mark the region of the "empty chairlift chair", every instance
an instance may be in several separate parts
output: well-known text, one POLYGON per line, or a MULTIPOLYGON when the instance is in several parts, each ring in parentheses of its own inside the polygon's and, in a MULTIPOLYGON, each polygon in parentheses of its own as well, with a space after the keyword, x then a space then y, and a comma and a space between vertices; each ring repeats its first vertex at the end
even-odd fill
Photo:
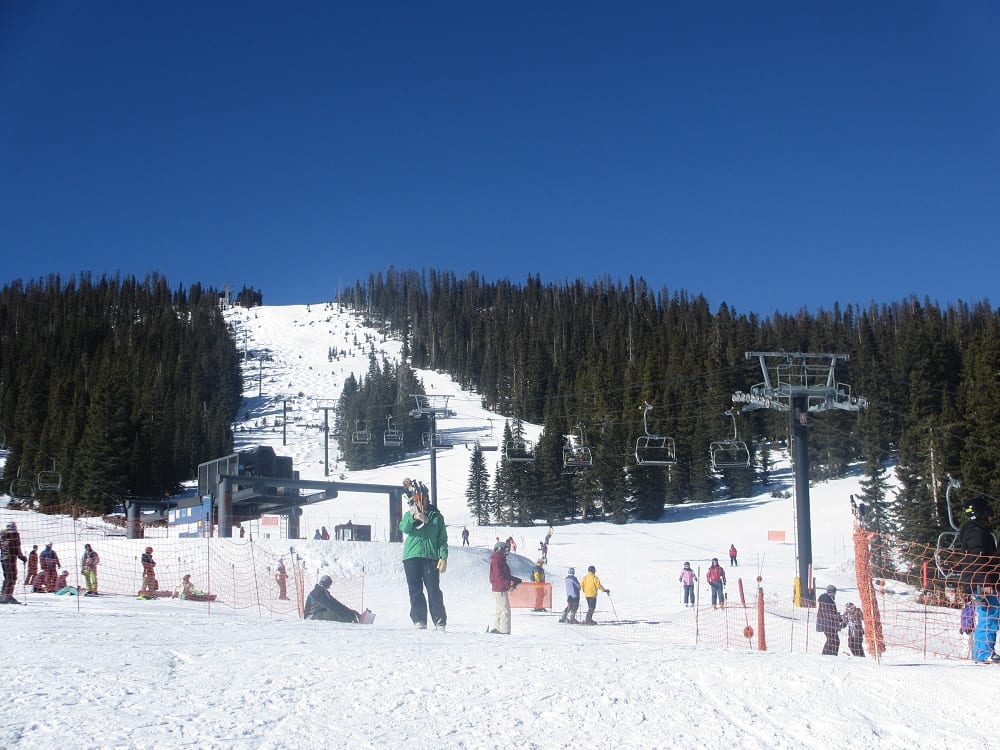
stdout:
POLYGON ((643 466, 671 466, 677 463, 675 442, 673 438, 650 433, 648 427, 647 416, 653 405, 646 403, 643 408, 643 417, 644 435, 637 437, 635 451, 635 458, 638 465, 643 466))
POLYGON ((732 437, 712 442, 709 449, 712 469, 718 471, 729 468, 735 468, 746 469, 750 467, 750 456, 748 448, 745 442, 738 440, 736 426, 734 410, 730 409, 724 413, 732 418, 733 433, 732 437))

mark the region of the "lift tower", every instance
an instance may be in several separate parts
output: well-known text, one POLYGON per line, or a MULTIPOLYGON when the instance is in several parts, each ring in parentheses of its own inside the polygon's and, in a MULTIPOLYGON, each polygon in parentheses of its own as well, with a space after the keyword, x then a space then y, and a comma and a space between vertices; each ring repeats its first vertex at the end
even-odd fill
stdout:
POLYGON ((799 603, 805 606, 815 606, 815 593, 812 583, 812 553, 809 490, 808 413, 836 409, 858 411, 868 406, 867 399, 851 395, 850 385, 835 381, 835 368, 838 361, 848 361, 848 355, 839 354, 767 352, 745 352, 746 359, 758 358, 763 375, 763 382, 751 387, 749 392, 735 392, 732 401, 744 404, 743 411, 769 408, 790 413, 796 502, 799 579, 799 603))

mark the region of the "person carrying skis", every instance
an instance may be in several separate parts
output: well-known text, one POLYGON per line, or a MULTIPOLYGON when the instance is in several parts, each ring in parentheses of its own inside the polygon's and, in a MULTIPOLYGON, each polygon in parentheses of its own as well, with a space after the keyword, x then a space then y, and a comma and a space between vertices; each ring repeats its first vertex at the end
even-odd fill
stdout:
POLYGON ((569 567, 565 581, 567 605, 558 622, 564 623, 577 624, 576 615, 579 607, 580 601, 581 584, 575 575, 575 567, 569 567))
POLYGON ((406 536, 403 548, 403 562, 410 602, 410 618, 417 629, 426 629, 428 610, 435 629, 445 630, 447 615, 440 586, 440 575, 447 571, 448 541, 445 520, 439 511, 411 480, 405 479, 403 488, 409 496, 408 507, 399 524, 399 528, 406 536), (423 591, 426 587, 426 599, 423 591))
POLYGON ((509 550, 505 542, 497 542, 490 559, 490 580, 495 602, 495 611, 493 628, 488 632, 495 634, 511 634, 511 613, 508 592, 521 583, 521 579, 512 575, 506 557, 509 550))
POLYGON ((817 599, 817 609, 816 630, 823 633, 827 639, 822 651, 822 655, 838 655, 840 646, 839 632, 844 626, 844 621, 837 609, 835 599, 837 588, 832 584, 827 586, 826 592, 817 599))
POLYGON ((587 600, 588 608, 584 623, 586 625, 594 625, 593 615, 596 608, 598 591, 603 591, 610 595, 610 590, 604 587, 597 575, 595 566, 592 565, 588 567, 588 572, 581 582, 581 591, 583 595, 587 600))
POLYGON ((27 557, 22 553, 20 536, 15 522, 9 522, 3 532, 0 532, 0 565, 3 571, 3 578, 2 593, 0 593, 0 603, 21 604, 13 595, 17 577, 17 560, 27 563, 27 557))
POLYGON ((334 597, 329 590, 332 584, 332 578, 328 575, 323 575, 307 597, 303 613, 303 619, 332 621, 348 623, 358 623, 361 619, 361 613, 349 608, 334 597))
POLYGON ((735 567, 738 566, 737 556, 738 554, 737 550, 734 544, 731 544, 729 551, 729 555, 731 567, 735 567))
POLYGON ((96 596, 98 593, 97 567, 100 561, 98 554, 93 549, 90 543, 84 544, 84 552, 81 559, 81 572, 85 580, 86 596, 96 596))
POLYGON ((718 558, 713 558, 712 563, 706 574, 706 580, 710 585, 712 593, 712 608, 725 607, 725 598, 724 587, 726 583, 726 577, 725 570, 719 564, 718 558))
POLYGON ((678 580, 683 584, 684 603, 685 607, 691 607, 695 606, 695 597, 694 584, 698 579, 689 562, 685 562, 678 580))

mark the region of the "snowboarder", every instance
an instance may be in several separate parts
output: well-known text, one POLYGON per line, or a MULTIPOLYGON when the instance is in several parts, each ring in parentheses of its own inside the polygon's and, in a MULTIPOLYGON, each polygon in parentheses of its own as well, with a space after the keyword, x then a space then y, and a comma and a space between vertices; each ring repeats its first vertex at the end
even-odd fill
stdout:
POLYGON ((826 642, 822 651, 822 655, 838 655, 840 646, 839 632, 844 626, 844 621, 837 609, 835 599, 837 588, 832 584, 827 586, 826 592, 818 598, 818 603, 816 625, 816 630, 825 634, 826 642))
POLYGON ((511 616, 508 592, 521 583, 521 579, 512 575, 506 557, 508 551, 507 544, 497 541, 490 559, 490 580, 495 602, 495 608, 494 623, 490 633, 499 634, 511 634, 511 616))
POLYGON ((332 596, 329 590, 332 584, 332 578, 328 575, 323 575, 307 597, 302 618, 309 620, 321 620, 351 623, 360 623, 362 614, 348 607, 332 596))
POLYGON ((712 608, 725 607, 725 598, 724 587, 726 584, 726 577, 725 570, 719 564, 718 558, 713 558, 712 563, 706 574, 706 580, 710 585, 712 593, 712 608))
POLYGON ((575 567, 569 567, 565 581, 567 605, 559 621, 572 624, 577 624, 576 615, 579 607, 581 586, 580 582, 575 575, 575 567))
POLYGON ((81 559, 81 572, 84 578, 87 596, 94 596, 98 594, 98 586, 97 567, 100 561, 99 556, 89 543, 84 545, 84 552, 81 559))
POLYGON ((604 591, 610 596, 610 590, 604 587, 597 575, 595 566, 592 565, 588 567, 588 572, 581 582, 581 590, 587 601, 588 607, 587 613, 584 622, 585 625, 594 625, 593 615, 596 608, 598 591, 604 591))
POLYGON ((679 582, 683 584, 684 603, 685 607, 692 607, 696 605, 695 597, 694 584, 698 579, 689 562, 685 562, 679 577, 679 582))
POLYGON ((399 523, 399 528, 406 536, 403 548, 403 564, 406 577, 410 604, 410 618, 417 629, 426 629, 428 610, 435 629, 445 630, 447 615, 440 586, 440 575, 447 571, 448 543, 445 520, 438 510, 411 480, 405 479, 404 489, 409 496, 408 509, 399 523))
POLYGON ((3 578, 2 593, 0 593, 0 603, 20 604, 13 594, 17 578, 17 560, 27 563, 27 557, 22 553, 20 536, 15 522, 9 522, 3 532, 0 532, 0 565, 3 571, 3 578))

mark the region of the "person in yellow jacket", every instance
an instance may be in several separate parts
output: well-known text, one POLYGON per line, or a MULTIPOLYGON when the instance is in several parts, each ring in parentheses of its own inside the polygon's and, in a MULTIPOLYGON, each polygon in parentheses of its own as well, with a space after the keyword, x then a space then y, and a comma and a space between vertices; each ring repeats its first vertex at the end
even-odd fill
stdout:
POLYGON ((588 567, 588 571, 580 583, 580 588, 581 592, 586 599, 588 608, 584 623, 586 625, 594 625, 593 614, 596 608, 598 591, 604 591, 610 595, 610 590, 604 587, 597 575, 595 566, 592 565, 588 567))

